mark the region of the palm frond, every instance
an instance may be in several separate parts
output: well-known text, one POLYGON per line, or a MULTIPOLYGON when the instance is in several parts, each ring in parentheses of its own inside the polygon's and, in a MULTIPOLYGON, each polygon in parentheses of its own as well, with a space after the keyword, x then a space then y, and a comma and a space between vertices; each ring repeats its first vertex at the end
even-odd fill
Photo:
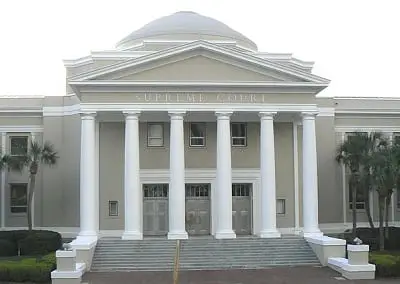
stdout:
POLYGON ((58 153, 55 150, 53 144, 49 143, 51 142, 46 141, 41 149, 41 162, 44 164, 51 166, 56 164, 58 159, 59 159, 58 153))

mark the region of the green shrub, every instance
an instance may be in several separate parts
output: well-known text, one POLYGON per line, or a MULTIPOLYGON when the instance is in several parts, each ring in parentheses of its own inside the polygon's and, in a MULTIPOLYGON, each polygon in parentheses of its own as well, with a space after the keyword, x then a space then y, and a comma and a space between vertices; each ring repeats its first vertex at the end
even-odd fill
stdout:
POLYGON ((9 256, 14 256, 18 254, 18 249, 15 243, 9 240, 5 239, 0 239, 0 257, 9 256))
POLYGON ((51 273, 56 267, 56 260, 55 255, 56 254, 52 253, 40 258, 21 258, 17 260, 6 260, 0 261, 0 281, 22 282, 26 282, 26 281, 38 283, 47 282, 51 281, 51 273))
POLYGON ((5 240, 13 242, 17 248, 20 248, 20 255, 37 255, 46 254, 50 252, 53 252, 62 247, 62 239, 61 235, 57 232, 50 231, 44 230, 33 230, 30 232, 27 230, 17 230, 13 231, 6 231, 0 232, 0 240, 5 240))
MULTIPOLYGON (((370 246, 370 250, 373 251, 379 250, 379 228, 374 228, 374 229, 367 227, 357 228, 357 236, 362 240, 364 244, 368 244, 370 246)), ((400 250, 400 227, 389 227, 389 238, 385 239, 385 250, 400 250)), ((349 229, 344 232, 344 237, 348 243, 352 243, 353 238, 352 237, 351 229, 349 229)))
POLYGON ((381 252, 382 253, 372 252, 374 253, 370 253, 370 261, 371 263, 376 265, 376 275, 382 277, 396 277, 400 276, 400 256, 381 252))

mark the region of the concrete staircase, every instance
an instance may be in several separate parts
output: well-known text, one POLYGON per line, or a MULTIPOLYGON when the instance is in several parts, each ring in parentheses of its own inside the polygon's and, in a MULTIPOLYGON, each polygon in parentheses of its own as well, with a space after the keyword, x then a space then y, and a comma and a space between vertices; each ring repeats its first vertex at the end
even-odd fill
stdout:
MULTIPOLYGON (((231 269, 257 269, 278 266, 319 265, 319 262, 312 250, 305 240, 296 236, 285 236, 279 239, 262 239, 254 237, 240 237, 230 240, 216 240, 210 237, 204 238, 192 238, 188 240, 181 241, 180 262, 180 270, 208 270, 231 269)), ((176 241, 161 239, 146 239, 142 241, 124 241, 120 239, 105 238, 99 241, 93 258, 92 271, 172 271, 173 267, 176 241)))

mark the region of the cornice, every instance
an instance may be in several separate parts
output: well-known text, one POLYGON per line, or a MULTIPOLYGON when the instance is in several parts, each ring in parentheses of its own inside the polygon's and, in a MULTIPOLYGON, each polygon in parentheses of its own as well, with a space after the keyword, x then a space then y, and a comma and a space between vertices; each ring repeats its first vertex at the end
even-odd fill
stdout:
POLYGON ((119 63, 114 64, 74 76, 70 78, 72 81, 93 79, 95 77, 133 67, 139 64, 142 64, 182 53, 183 52, 199 49, 205 49, 216 53, 220 53, 227 56, 230 56, 237 59, 246 61, 249 63, 258 65, 265 68, 270 68, 279 72, 282 72, 302 79, 325 84, 326 87, 329 83, 329 80, 315 75, 297 68, 274 62, 270 60, 262 59, 253 55, 233 50, 220 46, 213 45, 207 42, 201 41, 197 41, 188 44, 159 51, 155 53, 119 63))

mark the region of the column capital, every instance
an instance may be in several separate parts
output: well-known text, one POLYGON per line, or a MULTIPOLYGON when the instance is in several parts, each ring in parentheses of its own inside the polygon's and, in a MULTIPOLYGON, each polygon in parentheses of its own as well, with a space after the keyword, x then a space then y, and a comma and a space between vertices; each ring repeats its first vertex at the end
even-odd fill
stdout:
POLYGON ((277 112, 266 111, 262 111, 258 113, 258 115, 261 119, 263 118, 265 118, 269 119, 267 118, 273 119, 277 113, 277 112))
POLYGON ((186 111, 184 110, 172 110, 168 111, 168 115, 172 118, 170 119, 184 119, 182 118, 186 115, 186 111))
POLYGON ((95 119, 95 118, 97 114, 97 112, 95 111, 81 111, 80 113, 81 119, 86 120, 91 120, 95 119))
POLYGON ((218 118, 230 117, 233 113, 233 111, 225 110, 217 110, 216 109, 215 114, 217 117, 218 118))
POLYGON ((318 111, 307 111, 305 112, 301 112, 301 117, 304 119, 315 119, 316 115, 317 117, 318 111))
POLYGON ((128 111, 123 111, 123 115, 124 115, 126 120, 131 119, 138 119, 139 115, 140 117, 141 111, 137 110, 126 110, 128 111))

